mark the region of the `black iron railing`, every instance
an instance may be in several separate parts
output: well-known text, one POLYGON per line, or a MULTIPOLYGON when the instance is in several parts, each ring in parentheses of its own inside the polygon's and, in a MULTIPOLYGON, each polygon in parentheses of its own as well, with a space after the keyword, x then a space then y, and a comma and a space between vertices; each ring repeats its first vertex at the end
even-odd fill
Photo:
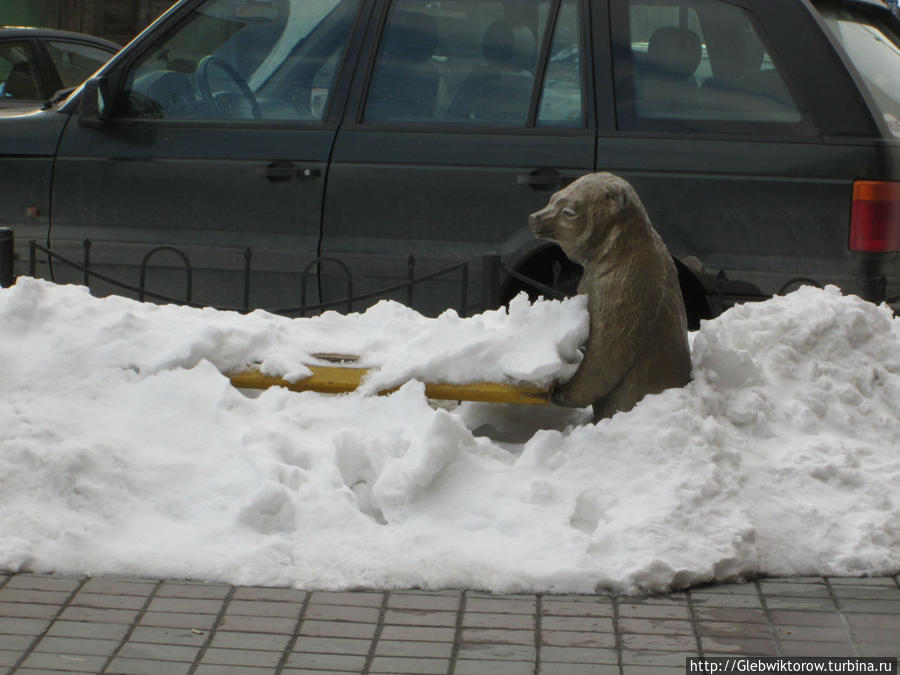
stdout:
MULTIPOLYGON (((82 243, 83 259, 79 262, 33 240, 29 241, 28 276, 37 276, 38 257, 45 256, 53 277, 54 265, 63 265, 82 274, 82 284, 90 288, 93 282, 102 281, 119 291, 134 294, 140 301, 149 300, 197 307, 211 306, 217 309, 246 312, 256 308, 250 302, 251 290, 253 251, 248 247, 244 252, 242 304, 236 305, 213 305, 195 300, 193 296, 194 268, 187 253, 174 246, 166 245, 153 247, 143 256, 139 270, 139 283, 135 285, 100 272, 92 259, 93 242, 86 238, 82 243), (183 297, 174 297, 155 292, 147 288, 147 274, 152 258, 162 252, 174 253, 184 268, 185 288, 183 297)), ((406 304, 413 307, 416 297, 416 288, 426 282, 444 278, 457 282, 459 289, 459 311, 464 314, 480 309, 481 305, 469 306, 469 262, 460 262, 426 274, 418 274, 416 256, 410 255, 406 259, 405 281, 364 293, 354 294, 354 276, 349 266, 333 256, 320 256, 310 261, 300 273, 299 305, 265 308, 271 313, 303 316, 339 307, 351 312, 362 303, 405 291, 406 304), (346 281, 346 296, 325 302, 311 303, 307 300, 310 274, 325 264, 335 267, 346 281)), ((12 281, 12 245, 10 236, 10 258, 8 280, 0 279, 0 285, 10 285, 12 281)), ((0 260, 0 271, 6 268, 0 260)))
POLYGON ((14 273, 14 240, 12 228, 6 227, 0 227, 0 287, 8 287, 13 283, 14 273))

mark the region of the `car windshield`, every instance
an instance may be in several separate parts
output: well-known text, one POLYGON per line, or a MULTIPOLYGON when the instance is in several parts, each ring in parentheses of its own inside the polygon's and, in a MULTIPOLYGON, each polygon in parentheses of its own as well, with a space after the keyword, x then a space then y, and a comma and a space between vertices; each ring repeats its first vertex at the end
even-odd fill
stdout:
POLYGON ((822 15, 835 37, 841 44, 866 84, 874 102, 891 132, 896 137, 900 138, 900 45, 900 36, 888 21, 843 7, 827 6, 820 9, 822 15))

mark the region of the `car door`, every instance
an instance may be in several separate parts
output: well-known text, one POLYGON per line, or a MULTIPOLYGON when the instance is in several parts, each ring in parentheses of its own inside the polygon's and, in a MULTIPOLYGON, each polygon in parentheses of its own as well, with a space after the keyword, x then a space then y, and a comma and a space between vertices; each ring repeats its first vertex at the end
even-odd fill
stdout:
POLYGON ((183 300, 190 289, 194 301, 222 306, 287 307, 300 305, 300 274, 317 255, 327 164, 351 67, 346 65, 363 3, 359 0, 333 0, 311 3, 301 0, 206 0, 187 3, 126 51, 105 72, 112 108, 106 122, 87 124, 71 121, 61 141, 54 176, 51 235, 57 250, 72 250, 89 238, 91 262, 137 285, 142 263, 147 262, 146 286, 152 291, 183 300), (159 246, 169 247, 145 256, 159 246))
MULTIPOLYGON (((438 4, 415 0, 395 0, 378 3, 379 17, 365 47, 372 59, 370 68, 356 74, 352 109, 337 136, 326 193, 323 253, 343 262, 353 276, 355 291, 362 293, 416 276, 433 274, 462 261, 469 261, 469 295, 459 293, 465 281, 460 270, 443 275, 409 295, 405 290, 397 293, 398 300, 412 300, 417 309, 432 312, 479 301, 480 258, 489 251, 501 254, 510 266, 539 247, 527 227, 528 214, 545 205, 550 192, 593 168, 594 116, 587 80, 590 42, 586 37, 587 6, 577 0, 443 0, 438 4)), ((335 265, 322 268, 328 294, 338 297, 345 284, 335 265)))

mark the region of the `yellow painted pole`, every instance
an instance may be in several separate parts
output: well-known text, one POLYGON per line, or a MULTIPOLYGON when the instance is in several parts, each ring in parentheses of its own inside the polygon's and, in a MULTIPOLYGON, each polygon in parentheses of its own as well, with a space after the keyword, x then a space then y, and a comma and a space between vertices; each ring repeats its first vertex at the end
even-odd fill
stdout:
MULTIPOLYGON (((234 387, 250 389, 266 389, 273 386, 281 386, 293 391, 311 391, 334 394, 351 392, 357 388, 368 370, 364 368, 329 366, 308 366, 312 372, 312 376, 291 382, 277 376, 265 375, 254 369, 227 375, 234 387)), ((550 391, 531 385, 517 385, 487 382, 464 384, 440 383, 425 383, 425 395, 433 399, 525 404, 536 405, 549 405, 550 391)), ((384 395, 391 393, 398 388, 378 392, 384 395)))

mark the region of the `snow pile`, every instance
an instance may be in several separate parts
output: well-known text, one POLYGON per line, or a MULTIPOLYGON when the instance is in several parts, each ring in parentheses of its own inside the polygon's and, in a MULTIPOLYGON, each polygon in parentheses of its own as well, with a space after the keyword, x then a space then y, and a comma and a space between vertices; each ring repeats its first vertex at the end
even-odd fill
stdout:
POLYGON ((83 286, 56 286, 41 280, 22 278, 16 286, 0 295, 0 318, 6 327, 2 338, 8 342, 7 365, 24 376, 30 372, 40 379, 50 374, 75 381, 96 376, 106 380, 110 370, 127 369, 144 378, 178 368, 191 369, 206 360, 223 372, 237 371, 258 363, 262 371, 294 381, 312 374, 306 365, 322 362, 315 354, 337 354, 361 357, 354 365, 378 368, 366 382, 366 392, 389 388, 415 377, 428 377, 435 381, 462 383, 483 379, 546 385, 559 375, 569 378, 580 360, 579 346, 587 339, 586 297, 531 305, 523 294, 508 307, 463 320, 452 309, 432 320, 396 302, 380 302, 364 314, 341 315, 335 312, 295 321, 258 310, 245 317, 231 312, 134 302, 121 297, 93 298, 83 286))
POLYGON ((415 380, 387 398, 357 393, 337 397, 272 388, 253 398, 233 389, 221 373, 259 361, 267 372, 302 377, 315 352, 359 353, 365 365, 382 365, 366 385, 369 392, 412 378, 461 382, 483 379, 542 382, 570 376, 588 327, 583 299, 533 304, 519 298, 509 309, 463 320, 451 313, 429 320, 395 303, 381 303, 364 314, 288 320, 261 313, 242 315, 93 298, 81 289, 25 279, 0 295, 0 569, 173 576, 258 584, 291 584, 308 588, 461 586, 499 591, 651 591, 760 574, 883 574, 900 572, 900 322, 888 311, 836 291, 805 288, 779 299, 734 308, 693 334, 694 382, 645 399, 633 411, 593 425, 588 411, 477 404, 434 410, 415 380))

